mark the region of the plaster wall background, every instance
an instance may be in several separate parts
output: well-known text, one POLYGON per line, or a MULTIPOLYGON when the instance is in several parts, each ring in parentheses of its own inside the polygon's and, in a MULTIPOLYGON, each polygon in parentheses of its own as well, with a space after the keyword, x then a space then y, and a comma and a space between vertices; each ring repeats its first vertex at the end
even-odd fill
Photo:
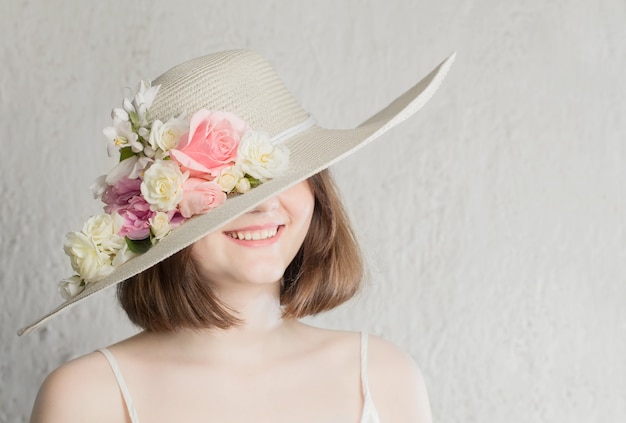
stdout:
POLYGON ((79 229, 84 219, 100 210, 88 191, 90 182, 111 167, 101 129, 110 124, 109 114, 125 95, 122 87, 134 87, 141 78, 153 78, 176 63, 213 51, 242 47, 257 49, 270 59, 293 92, 324 127, 353 127, 397 96, 454 50, 458 60, 440 91, 418 115, 333 169, 369 261, 368 284, 359 297, 334 312, 312 319, 319 325, 377 333, 411 352, 427 378, 435 422, 622 422, 626 417, 626 125, 626 81, 626 4, 622 0, 482 1, 427 2, 402 0, 290 1, 155 1, 0 0, 0 134, 0 422, 26 422, 38 388, 45 375, 64 361, 135 333, 113 301, 113 290, 86 301, 33 334, 18 339, 16 330, 59 302, 55 283, 72 272, 61 247, 65 232, 79 229))

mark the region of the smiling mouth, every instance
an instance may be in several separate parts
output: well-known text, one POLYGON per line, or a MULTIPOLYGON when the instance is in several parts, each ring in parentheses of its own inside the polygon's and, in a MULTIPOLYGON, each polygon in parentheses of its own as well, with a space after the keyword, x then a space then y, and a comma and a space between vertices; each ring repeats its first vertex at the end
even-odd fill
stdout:
POLYGON ((279 231, 279 227, 272 228, 259 230, 247 231, 241 231, 225 232, 226 235, 234 239, 250 241, 266 240, 275 237, 279 231))

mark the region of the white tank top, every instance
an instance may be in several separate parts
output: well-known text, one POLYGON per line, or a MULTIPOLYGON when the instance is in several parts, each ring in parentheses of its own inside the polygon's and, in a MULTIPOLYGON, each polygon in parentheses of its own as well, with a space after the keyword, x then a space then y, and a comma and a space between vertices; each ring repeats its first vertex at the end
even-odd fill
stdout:
MULTIPOLYGON (((367 333, 361 333, 360 362, 360 374, 362 390, 364 401, 360 423, 380 423, 379 417, 374 403, 371 396, 367 376, 367 361, 368 339, 367 333)), ((109 363, 117 381, 125 403, 131 423, 140 423, 126 384, 117 362, 112 353, 106 347, 98 350, 104 355, 109 363)))

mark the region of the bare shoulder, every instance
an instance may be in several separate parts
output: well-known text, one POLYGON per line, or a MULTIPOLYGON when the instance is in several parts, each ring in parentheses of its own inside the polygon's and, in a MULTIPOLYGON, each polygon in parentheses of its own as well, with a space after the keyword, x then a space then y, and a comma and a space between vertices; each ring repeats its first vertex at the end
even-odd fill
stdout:
POLYGON ((94 352, 68 362, 55 370, 47 376, 40 389, 35 402, 31 418, 31 423, 53 423, 60 422, 67 423, 87 421, 96 423, 101 421, 114 422, 125 422, 124 410, 113 374, 103 355, 98 352, 94 352))
POLYGON ((341 330, 323 328, 297 323, 302 331, 299 335, 301 339, 307 339, 316 350, 321 351, 325 354, 331 355, 334 359, 346 361, 346 362, 358 360, 359 355, 360 333, 356 332, 341 330))
POLYGON ((432 419, 428 396, 423 374, 414 359, 406 352, 392 343, 379 337, 370 336, 368 346, 368 362, 367 369, 370 390, 382 421, 431 423, 432 419))

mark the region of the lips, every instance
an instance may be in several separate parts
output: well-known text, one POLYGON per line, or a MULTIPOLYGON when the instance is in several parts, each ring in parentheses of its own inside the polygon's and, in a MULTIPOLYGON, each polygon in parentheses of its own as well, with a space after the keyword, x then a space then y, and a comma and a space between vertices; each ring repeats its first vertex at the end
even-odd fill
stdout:
POLYGON ((234 239, 249 241, 258 241, 270 239, 275 237, 279 230, 280 226, 274 226, 270 227, 266 227, 257 229, 243 229, 232 231, 224 232, 224 234, 234 239))

